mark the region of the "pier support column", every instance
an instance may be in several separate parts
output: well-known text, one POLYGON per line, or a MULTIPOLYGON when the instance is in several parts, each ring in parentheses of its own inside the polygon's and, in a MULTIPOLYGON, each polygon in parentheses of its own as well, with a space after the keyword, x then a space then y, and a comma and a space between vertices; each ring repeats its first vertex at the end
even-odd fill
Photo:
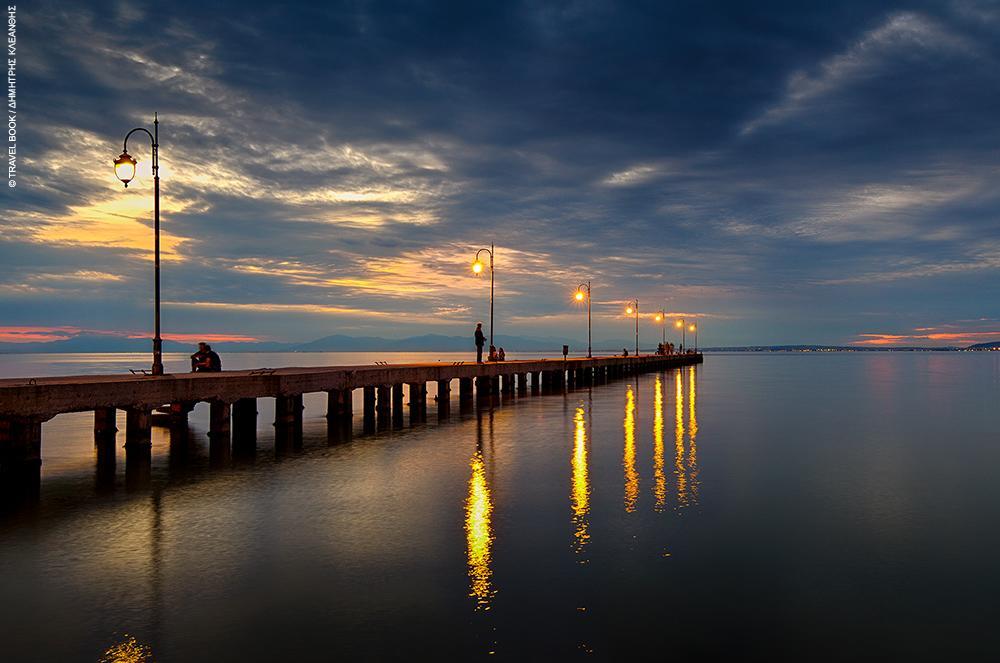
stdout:
POLYGON ((353 400, 352 398, 353 390, 349 389, 334 389, 327 392, 328 396, 328 403, 327 418, 333 420, 343 418, 349 419, 353 417, 353 400))
POLYGON ((530 373, 531 377, 531 391, 532 395, 538 395, 541 391, 542 376, 542 372, 534 372, 530 373))
POLYGON ((570 368, 565 372, 566 378, 566 384, 568 389, 572 390, 577 387, 578 377, 578 369, 570 368))
POLYGON ((149 407, 127 408, 126 415, 126 439, 125 443, 126 457, 126 490, 141 490, 149 486, 151 479, 151 427, 152 411, 149 407))
POLYGON ((488 400, 491 396, 491 388, 492 382, 490 376, 479 376, 475 378, 476 394, 476 401, 481 402, 488 400))
POLYGON ((506 374, 502 376, 502 391, 501 393, 505 396, 512 396, 514 393, 514 381, 515 379, 514 374, 506 374))
POLYGON ((302 443, 302 415, 303 407, 301 394, 295 395, 280 395, 275 398, 275 445, 276 451, 283 451, 300 447, 302 443))
POLYGON ((438 420, 443 420, 449 418, 451 407, 451 380, 447 379, 437 381, 438 420))
POLYGON ((409 384, 410 408, 410 424, 420 423, 426 421, 426 398, 427 392, 426 387, 426 383, 422 382, 409 384))
POLYGON ((257 418, 257 403, 255 398, 238 399, 232 406, 232 434, 234 450, 241 452, 251 452, 256 450, 257 418))
POLYGON ((365 386, 363 389, 363 425, 365 433, 375 431, 376 413, 376 390, 374 386, 365 386))
POLYGON ((402 427, 404 422, 404 386, 401 382, 392 386, 392 421, 394 427, 402 427))
POLYGON ((210 402, 209 452, 210 466, 219 466, 231 459, 231 430, 232 424, 231 407, 229 403, 224 401, 214 400, 210 402))
POLYGON ((523 396, 527 394, 528 384, 527 386, 527 381, 528 373, 521 373, 517 375, 517 391, 518 395, 523 396))
POLYGON ((38 417, 1 417, 0 422, 0 490, 5 499, 9 498, 11 503, 36 500, 39 496, 41 455, 41 429, 42 419, 38 417))
POLYGON ((474 397, 473 378, 459 378, 459 404, 461 413, 469 412, 473 409, 474 397))
POLYGON ((376 407, 377 429, 382 430, 388 428, 391 420, 391 409, 392 391, 391 386, 385 385, 377 386, 377 402, 376 407))
POLYGON ((172 402, 169 407, 170 428, 186 428, 188 425, 188 414, 194 409, 195 403, 184 401, 172 402))
POLYGON ((500 396, 501 393, 500 388, 500 375, 490 377, 489 394, 491 398, 500 396))
POLYGON ((145 407, 138 408, 128 408, 126 416, 126 438, 125 445, 126 449, 137 446, 151 446, 151 431, 152 409, 145 407))
POLYGON ((116 419, 117 412, 116 408, 110 407, 101 407, 94 410, 94 431, 95 443, 105 442, 109 438, 113 441, 118 430, 116 419))

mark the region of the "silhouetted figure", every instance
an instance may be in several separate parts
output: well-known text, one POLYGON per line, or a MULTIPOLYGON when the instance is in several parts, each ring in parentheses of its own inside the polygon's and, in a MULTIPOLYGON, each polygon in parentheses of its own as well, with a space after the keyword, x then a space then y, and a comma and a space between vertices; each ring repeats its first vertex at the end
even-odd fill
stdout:
POLYGON ((482 323, 477 323, 477 324, 474 336, 475 336, 475 342, 477 349, 477 363, 483 363, 483 349, 485 345, 486 338, 482 330, 482 323))
POLYGON ((497 353, 495 345, 490 345, 489 350, 488 361, 493 362, 497 361, 497 353))
POLYGON ((222 370, 221 359, 217 353, 213 351, 207 343, 202 342, 198 344, 198 351, 191 356, 192 372, 219 372, 222 370))
POLYGON ((628 357, 629 355, 628 350, 627 348, 623 348, 623 357, 628 357))
POLYGON ((497 361, 505 361, 505 357, 506 357, 504 349, 500 347, 497 352, 497 361))

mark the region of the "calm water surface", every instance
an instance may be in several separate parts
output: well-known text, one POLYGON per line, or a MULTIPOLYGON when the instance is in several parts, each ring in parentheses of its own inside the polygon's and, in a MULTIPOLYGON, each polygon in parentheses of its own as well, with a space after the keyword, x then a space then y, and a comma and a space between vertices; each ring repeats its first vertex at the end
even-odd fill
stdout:
MULTIPOLYGON (((399 657, 616 658, 638 653, 653 658, 795 659, 995 660, 1000 506, 1000 411, 1000 363, 996 354, 909 354, 709 355, 700 367, 653 374, 561 395, 516 399, 437 422, 432 408, 426 425, 369 435, 329 446, 321 396, 306 399, 304 449, 278 458, 273 452, 272 401, 261 399, 257 454, 219 464, 209 457, 205 406, 193 412, 190 438, 171 440, 166 430, 154 428, 152 480, 139 488, 126 486, 123 451, 113 477, 96 480, 91 416, 62 414, 44 425, 41 502, 0 517, 0 659, 14 661, 97 661, 109 647, 133 637, 160 661, 390 659, 399 657)), ((0 375, 114 372, 146 365, 145 355, 0 356, 0 375)), ((453 358, 449 355, 331 355, 227 355, 227 368, 453 358)), ((178 371, 187 359, 171 356, 178 371)))

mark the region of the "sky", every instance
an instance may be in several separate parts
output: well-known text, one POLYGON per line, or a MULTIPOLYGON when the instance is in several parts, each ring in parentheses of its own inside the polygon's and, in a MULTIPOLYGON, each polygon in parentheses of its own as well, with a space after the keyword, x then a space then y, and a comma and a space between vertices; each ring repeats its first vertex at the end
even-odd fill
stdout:
POLYGON ((630 338, 633 321, 623 312, 628 299, 639 299, 643 336, 659 337, 654 311, 698 322, 701 345, 813 343, 876 345, 954 345, 1000 338, 1000 4, 970 0, 943 2, 364 2, 294 3, 180 2, 35 2, 18 8, 18 188, 4 188, 0 218, 0 341, 55 339, 82 332, 148 335, 152 324, 152 185, 149 140, 134 134, 128 150, 140 161, 136 180, 125 190, 111 168, 128 130, 160 119, 164 338, 306 341, 332 334, 400 337, 427 333, 461 335, 489 316, 489 281, 469 270, 477 248, 496 244, 496 333, 586 339, 586 313, 571 297, 579 282, 593 281, 594 338, 630 338))

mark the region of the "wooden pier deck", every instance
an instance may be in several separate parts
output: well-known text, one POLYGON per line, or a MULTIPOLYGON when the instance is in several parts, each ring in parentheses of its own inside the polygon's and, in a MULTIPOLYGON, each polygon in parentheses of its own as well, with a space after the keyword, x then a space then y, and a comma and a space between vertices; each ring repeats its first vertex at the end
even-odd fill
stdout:
POLYGON ((421 422, 427 417, 427 382, 437 383, 439 418, 450 416, 452 383, 458 380, 460 407, 506 395, 546 394, 604 383, 636 373, 673 368, 703 362, 702 354, 679 354, 521 360, 478 364, 473 362, 284 368, 162 375, 107 375, 0 379, 0 481, 12 475, 37 477, 42 459, 42 423, 61 413, 93 411, 95 444, 113 449, 117 435, 116 410, 126 411, 125 456, 148 457, 154 413, 159 412, 171 426, 186 426, 188 414, 198 402, 210 403, 210 438, 212 445, 256 445, 257 398, 275 398, 275 447, 302 443, 302 394, 325 392, 328 396, 327 420, 331 437, 343 435, 353 425, 355 389, 361 389, 364 428, 374 430, 382 423, 421 422), (404 414, 404 384, 409 396, 404 414))

